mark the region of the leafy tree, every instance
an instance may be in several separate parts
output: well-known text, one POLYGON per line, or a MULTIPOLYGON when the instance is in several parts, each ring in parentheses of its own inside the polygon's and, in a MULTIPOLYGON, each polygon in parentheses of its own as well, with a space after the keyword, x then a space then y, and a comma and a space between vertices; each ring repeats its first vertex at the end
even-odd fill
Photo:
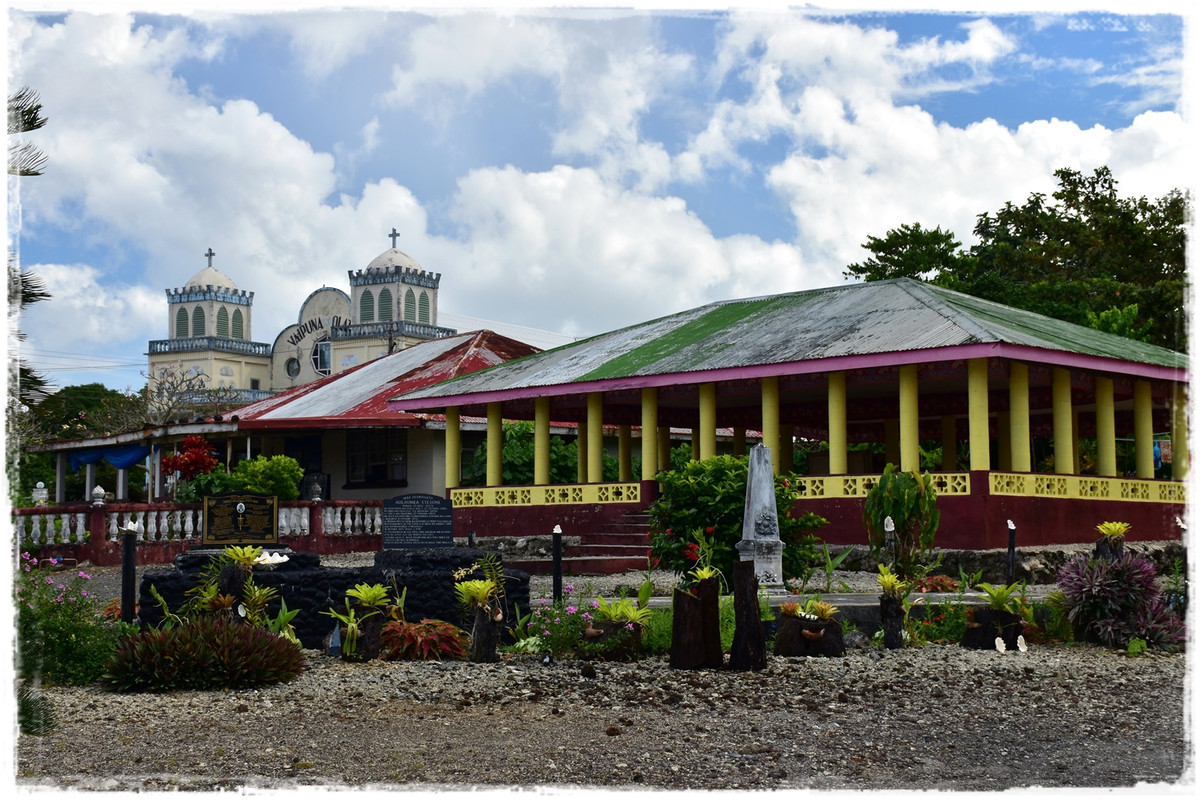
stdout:
POLYGON ((961 245, 952 232, 944 231, 939 227, 929 230, 916 223, 888 231, 883 238, 869 236, 867 242, 863 247, 873 253, 873 257, 863 262, 849 265, 844 273, 845 277, 873 281, 905 277, 923 280, 928 280, 943 271, 970 257, 961 251, 961 245))
POLYGON ((948 232, 909 225, 888 232, 883 238, 869 237, 865 246, 875 257, 847 268, 846 276, 874 280, 911 276, 960 292, 1181 351, 1186 351, 1186 224, 1192 196, 1176 189, 1157 199, 1118 197, 1116 180, 1105 166, 1088 175, 1066 168, 1055 171, 1059 186, 1050 198, 1034 192, 1022 206, 1008 202, 998 212, 979 214, 974 232, 979 241, 964 253, 948 232))

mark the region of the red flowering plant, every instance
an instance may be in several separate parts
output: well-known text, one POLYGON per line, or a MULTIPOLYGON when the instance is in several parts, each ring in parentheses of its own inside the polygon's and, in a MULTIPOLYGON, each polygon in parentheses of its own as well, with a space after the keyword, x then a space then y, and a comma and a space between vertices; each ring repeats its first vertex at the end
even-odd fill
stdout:
MULTIPOLYGON (((656 478, 661 487, 660 495, 648 509, 651 519, 651 558, 656 559, 660 569, 671 569, 688 583, 687 575, 707 556, 705 564, 721 571, 725 585, 732 585, 732 570, 738 559, 736 544, 741 538, 748 470, 748 457, 718 456, 702 461, 690 461, 677 468, 659 473, 656 478)), ((775 488, 781 540, 784 544, 783 564, 785 577, 793 577, 803 568, 818 561, 817 538, 810 532, 829 523, 813 513, 794 514, 792 506, 797 494, 792 482, 783 476, 775 476, 775 488)))
POLYGON ((163 457, 162 466, 164 472, 169 473, 178 472, 180 480, 189 481, 201 474, 211 473, 219 463, 212 453, 212 449, 206 440, 199 436, 190 436, 181 441, 179 452, 163 457))

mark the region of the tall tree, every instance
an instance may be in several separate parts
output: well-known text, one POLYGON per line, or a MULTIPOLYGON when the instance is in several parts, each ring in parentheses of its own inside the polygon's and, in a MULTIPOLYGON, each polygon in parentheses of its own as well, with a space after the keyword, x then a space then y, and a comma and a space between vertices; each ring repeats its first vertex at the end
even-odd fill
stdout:
POLYGON ((1178 350, 1186 350, 1186 221, 1191 207, 1191 195, 1174 189, 1159 199, 1118 197, 1117 183, 1107 167, 1099 167, 1089 176, 1068 168, 1055 171, 1060 186, 1050 198, 1034 192, 1022 206, 1010 202, 994 214, 979 214, 974 231, 979 241, 965 253, 948 232, 904 225, 881 238, 869 237, 866 247, 875 257, 847 269, 846 276, 874 280, 903 276, 920 278, 957 291, 1178 350))
MULTIPOLYGON (((10 317, 21 314, 28 305, 48 299, 49 295, 40 279, 34 274, 20 269, 17 254, 10 250, 8 260, 8 296, 10 317)), ((46 124, 38 94, 27 87, 23 87, 8 96, 8 134, 19 135, 42 128, 46 124)), ((45 154, 30 142, 19 139, 9 141, 8 174, 20 177, 41 176, 47 160, 45 154)), ((18 361, 17 399, 27 406, 35 404, 45 394, 46 379, 22 359, 18 361)), ((17 341, 24 340, 24 335, 10 319, 10 329, 15 330, 17 341)))

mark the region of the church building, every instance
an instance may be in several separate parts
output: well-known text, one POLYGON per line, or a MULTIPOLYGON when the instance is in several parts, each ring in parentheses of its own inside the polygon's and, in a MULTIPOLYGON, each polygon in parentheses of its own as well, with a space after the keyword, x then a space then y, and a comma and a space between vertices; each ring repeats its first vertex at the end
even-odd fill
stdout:
POLYGON ((350 293, 328 286, 316 290, 302 303, 296 322, 278 333, 271 344, 252 340, 252 309, 254 292, 239 289, 233 280, 214 266, 212 247, 205 254, 209 263, 180 288, 167 289, 169 339, 148 342, 149 373, 152 382, 172 370, 205 375, 208 388, 236 390, 239 400, 249 402, 320 379, 423 341, 454 336, 458 330, 438 325, 438 296, 441 274, 426 271, 410 256, 394 246, 399 234, 392 228, 392 246, 373 259, 365 269, 348 271, 350 293))

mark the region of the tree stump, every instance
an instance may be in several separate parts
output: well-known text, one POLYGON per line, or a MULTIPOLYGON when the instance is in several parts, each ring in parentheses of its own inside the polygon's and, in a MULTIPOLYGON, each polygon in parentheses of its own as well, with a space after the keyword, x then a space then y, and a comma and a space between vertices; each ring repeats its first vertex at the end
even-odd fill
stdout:
POLYGON ((718 581, 714 578, 702 581, 697 585, 695 594, 676 589, 673 595, 672 620, 672 639, 669 661, 670 669, 720 669, 724 661, 720 638, 718 581))
POLYGON ((781 614, 774 642, 774 655, 782 657, 797 657, 806 655, 806 649, 801 632, 802 628, 801 621, 798 617, 788 614, 781 614))
POLYGON ((886 649, 899 649, 903 647, 903 610, 899 598, 883 595, 880 599, 880 619, 883 632, 883 644, 886 649))
POLYGON ((1125 537, 1121 536, 1113 537, 1103 536, 1095 542, 1094 549, 1094 558, 1111 561, 1115 561, 1119 559, 1123 552, 1125 537))
POLYGON ((766 636, 762 623, 758 599, 758 583, 753 561, 741 561, 734 565, 734 605, 736 626, 730 654, 729 669, 741 671, 754 671, 766 669, 766 636))
POLYGON ((499 661, 498 645, 500 633, 500 626, 493 619, 493 611, 486 606, 475 609, 475 616, 470 638, 469 661, 477 663, 490 663, 499 661))

